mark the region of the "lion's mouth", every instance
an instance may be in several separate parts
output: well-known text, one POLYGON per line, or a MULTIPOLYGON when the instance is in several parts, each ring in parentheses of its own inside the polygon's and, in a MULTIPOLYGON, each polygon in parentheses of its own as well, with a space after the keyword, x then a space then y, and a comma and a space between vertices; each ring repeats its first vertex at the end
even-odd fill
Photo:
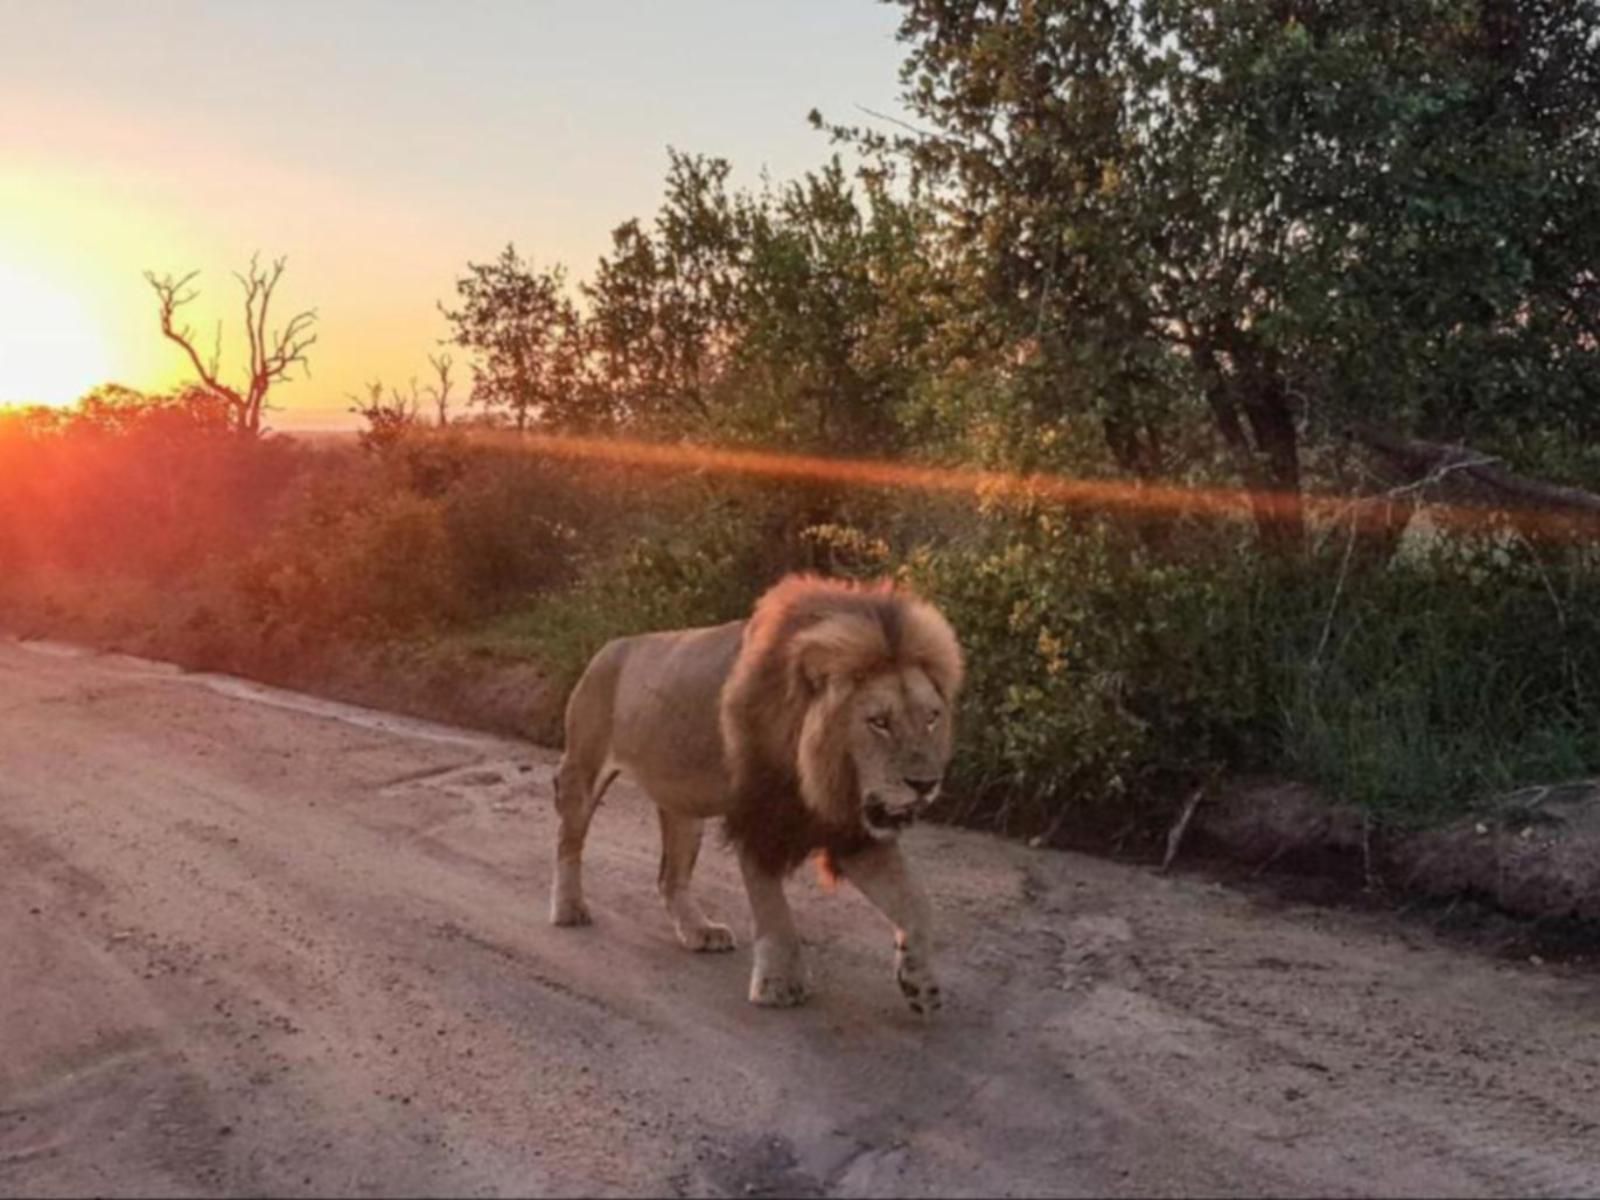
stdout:
POLYGON ((910 808, 891 810, 879 799, 874 797, 867 800, 863 807, 863 818, 868 828, 888 832, 897 832, 911 825, 916 820, 916 811, 910 808))

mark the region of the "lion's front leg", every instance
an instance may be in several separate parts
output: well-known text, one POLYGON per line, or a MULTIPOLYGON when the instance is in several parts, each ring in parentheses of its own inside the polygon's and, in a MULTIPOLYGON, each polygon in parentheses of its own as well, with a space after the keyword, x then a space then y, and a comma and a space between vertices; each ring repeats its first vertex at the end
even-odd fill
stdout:
POLYGON ((754 961, 749 996, 751 1002, 762 1006, 787 1007, 804 1003, 810 997, 810 986, 801 945, 783 889, 782 876, 770 873, 753 860, 747 851, 741 851, 739 858, 754 920, 754 961))
POLYGON ((702 837, 703 821, 669 812, 665 807, 658 807, 662 836, 662 855, 659 882, 661 894, 675 927, 680 943, 689 950, 716 952, 733 950, 735 944, 732 931, 726 926, 709 920, 690 894, 690 884, 702 837))
POLYGON ((881 843, 837 860, 839 872, 888 918, 895 928, 895 975, 898 986, 914 1012, 929 1016, 942 1006, 941 992, 932 965, 933 954, 931 908, 926 896, 908 870, 897 844, 881 843))

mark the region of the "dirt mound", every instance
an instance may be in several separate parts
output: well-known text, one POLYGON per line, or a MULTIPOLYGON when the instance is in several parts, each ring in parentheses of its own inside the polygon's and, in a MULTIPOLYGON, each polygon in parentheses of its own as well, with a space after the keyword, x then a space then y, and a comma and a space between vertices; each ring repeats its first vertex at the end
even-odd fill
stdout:
POLYGON ((1484 897, 1508 912, 1537 917, 1600 921, 1600 787, 1594 780, 1521 791, 1499 801, 1478 816, 1402 839, 1390 852, 1404 888, 1431 896, 1474 895, 1484 897))
POLYGON ((1474 898, 1510 914, 1542 920, 1593 922, 1600 937, 1600 783, 1588 781, 1520 790, 1490 803, 1471 816, 1438 828, 1409 832, 1385 829, 1354 807, 1333 802, 1305 785, 1274 781, 1246 781, 1224 789, 1198 809, 1194 820, 1195 840, 1212 853, 1257 874, 1270 868, 1320 876, 1349 885, 1435 899, 1474 898))

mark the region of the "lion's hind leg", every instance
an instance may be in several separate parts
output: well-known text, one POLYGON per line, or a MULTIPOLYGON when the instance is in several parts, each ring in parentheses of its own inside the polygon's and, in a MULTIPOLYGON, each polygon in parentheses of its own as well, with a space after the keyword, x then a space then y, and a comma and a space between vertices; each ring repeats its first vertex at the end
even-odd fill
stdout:
POLYGON ((689 951, 716 952, 732 950, 735 943, 731 928, 708 919, 691 894, 690 884, 702 838, 704 821, 673 813, 658 805, 662 838, 662 855, 658 882, 664 903, 673 921, 678 939, 689 951))
POLYGON ((559 926, 588 925, 592 920, 582 895, 582 856, 589 827, 600 798, 619 772, 613 767, 601 778, 599 766, 570 750, 563 757, 555 778, 555 800, 559 821, 555 869, 552 887, 550 918, 552 924, 559 926))
POLYGON ((555 801, 559 822, 550 912, 551 922, 558 926, 587 925, 591 919, 583 898, 581 874, 582 855, 590 823, 603 794, 619 773, 612 754, 615 692, 627 644, 620 639, 607 644, 592 659, 572 691, 565 712, 565 747, 555 778, 555 801))

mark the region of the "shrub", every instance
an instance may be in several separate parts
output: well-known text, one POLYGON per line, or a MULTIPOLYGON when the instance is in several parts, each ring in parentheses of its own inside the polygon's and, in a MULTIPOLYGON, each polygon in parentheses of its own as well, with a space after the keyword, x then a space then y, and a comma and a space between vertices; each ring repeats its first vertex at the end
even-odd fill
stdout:
POLYGON ((770 569, 775 550, 767 536, 774 517, 767 506, 749 504, 737 489, 725 490, 682 478, 660 481, 652 508, 635 513, 631 529, 613 542, 602 542, 586 553, 578 576, 571 587, 538 597, 529 608, 501 620, 479 640, 482 646, 533 656, 550 671, 556 685, 569 688, 592 655, 613 637, 659 629, 712 624, 745 616, 757 595, 783 571, 770 569))
POLYGON ((1498 790, 1592 773, 1600 766, 1600 696, 1589 681, 1600 676, 1600 575, 1592 554, 1575 548, 1537 549, 1510 537, 1430 541, 1383 566, 1351 570, 1336 528, 1320 550, 1290 565, 1254 554, 1246 529, 1183 524, 1169 543, 1154 548, 1126 525, 1036 509, 995 507, 953 538, 898 546, 857 526, 814 530, 812 535, 865 556, 859 574, 892 567, 945 609, 968 651, 969 679, 947 810, 953 817, 1016 832, 1122 823, 1138 801, 1161 798, 1216 770, 1277 772, 1308 780, 1397 824, 1437 819, 1498 790))
POLYGON ((252 610, 267 625, 360 635, 415 630, 462 614, 461 590, 440 499, 382 487, 383 473, 357 469, 344 472, 316 471, 265 543, 246 558, 239 571, 237 584, 252 610))

